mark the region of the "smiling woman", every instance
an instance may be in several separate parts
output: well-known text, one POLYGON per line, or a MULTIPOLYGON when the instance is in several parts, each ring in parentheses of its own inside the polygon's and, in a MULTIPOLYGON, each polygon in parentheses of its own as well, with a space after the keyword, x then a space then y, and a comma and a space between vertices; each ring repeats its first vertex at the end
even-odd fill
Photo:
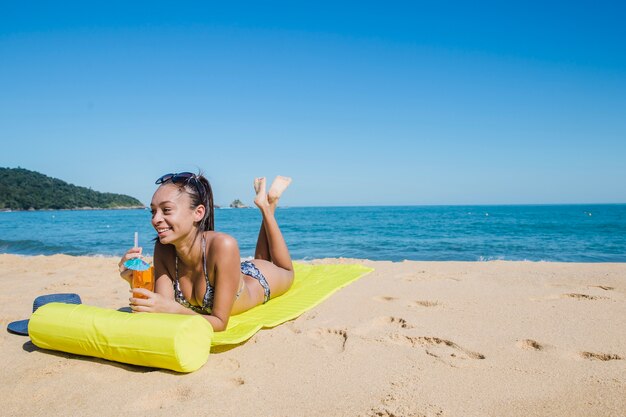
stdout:
MULTIPOLYGON (((292 180, 287 177, 277 176, 267 193, 265 178, 256 178, 254 184, 256 195, 255 202, 263 217, 253 260, 241 263, 238 242, 230 235, 214 231, 214 209, 212 189, 209 182, 203 175, 184 172, 164 175, 155 182, 159 185, 151 200, 152 225, 159 235, 154 249, 155 292, 139 288, 133 289, 130 304, 134 312, 159 312, 185 314, 200 314, 207 319, 215 331, 225 330, 230 316, 250 309, 286 292, 293 282, 294 275, 291 257, 274 215, 280 197, 292 180)), ((123 267, 126 261, 140 256, 143 248, 131 248, 120 260, 120 275, 130 283, 131 271, 123 267)))

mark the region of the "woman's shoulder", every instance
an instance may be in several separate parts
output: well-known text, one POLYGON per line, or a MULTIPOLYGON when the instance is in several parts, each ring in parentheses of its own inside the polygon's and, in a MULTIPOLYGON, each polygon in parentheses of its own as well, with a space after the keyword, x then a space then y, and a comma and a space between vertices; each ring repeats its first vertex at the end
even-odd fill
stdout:
POLYGON ((204 232, 206 233, 210 233, 210 236, 204 236, 207 238, 207 242, 210 238, 211 246, 214 249, 223 249, 227 250, 233 248, 237 248, 238 244, 235 238, 227 233, 219 232, 204 232))
POLYGON ((222 258, 226 258, 228 255, 239 256, 239 251, 238 244, 235 238, 227 233, 217 232, 204 232, 211 235, 205 235, 207 239, 207 243, 210 243, 207 248, 207 252, 219 259, 222 258))

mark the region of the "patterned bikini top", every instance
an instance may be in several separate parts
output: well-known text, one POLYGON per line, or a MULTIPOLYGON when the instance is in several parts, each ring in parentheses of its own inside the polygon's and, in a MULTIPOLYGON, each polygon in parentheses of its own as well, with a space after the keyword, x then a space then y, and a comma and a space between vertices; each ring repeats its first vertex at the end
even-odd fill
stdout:
POLYGON ((212 310, 214 298, 214 290, 209 281, 206 263, 206 245, 205 238, 203 235, 201 240, 202 246, 203 270, 205 275, 206 285, 206 291, 203 300, 202 306, 194 306, 186 300, 180 288, 178 266, 178 257, 176 254, 175 263, 175 279, 173 282, 174 293, 176 301, 182 305, 200 314, 210 314, 212 310))

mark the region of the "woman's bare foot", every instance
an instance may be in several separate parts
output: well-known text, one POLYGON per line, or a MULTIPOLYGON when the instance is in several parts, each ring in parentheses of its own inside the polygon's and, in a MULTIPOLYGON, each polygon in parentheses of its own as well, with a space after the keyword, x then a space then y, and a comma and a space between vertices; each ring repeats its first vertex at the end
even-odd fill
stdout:
POLYGON ((266 192, 266 181, 265 177, 258 177, 260 178, 255 178, 254 183, 254 187, 256 194, 255 200, 254 201, 255 205, 261 209, 269 206, 268 198, 266 192))
POLYGON ((292 180, 290 177, 281 176, 277 176, 274 180, 267 195, 267 199, 270 205, 276 205, 280 197, 286 188, 288 187, 292 180))

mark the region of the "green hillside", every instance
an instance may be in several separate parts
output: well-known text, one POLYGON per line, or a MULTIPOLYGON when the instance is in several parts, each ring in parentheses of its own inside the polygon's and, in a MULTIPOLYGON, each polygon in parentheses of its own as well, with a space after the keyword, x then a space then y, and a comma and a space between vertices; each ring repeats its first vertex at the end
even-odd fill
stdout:
POLYGON ((140 201, 130 196, 118 194, 97 192, 90 189, 69 184, 61 180, 49 177, 43 174, 18 167, 19 168, 0 168, 0 210, 60 209, 111 208, 140 208, 144 207, 140 201))

